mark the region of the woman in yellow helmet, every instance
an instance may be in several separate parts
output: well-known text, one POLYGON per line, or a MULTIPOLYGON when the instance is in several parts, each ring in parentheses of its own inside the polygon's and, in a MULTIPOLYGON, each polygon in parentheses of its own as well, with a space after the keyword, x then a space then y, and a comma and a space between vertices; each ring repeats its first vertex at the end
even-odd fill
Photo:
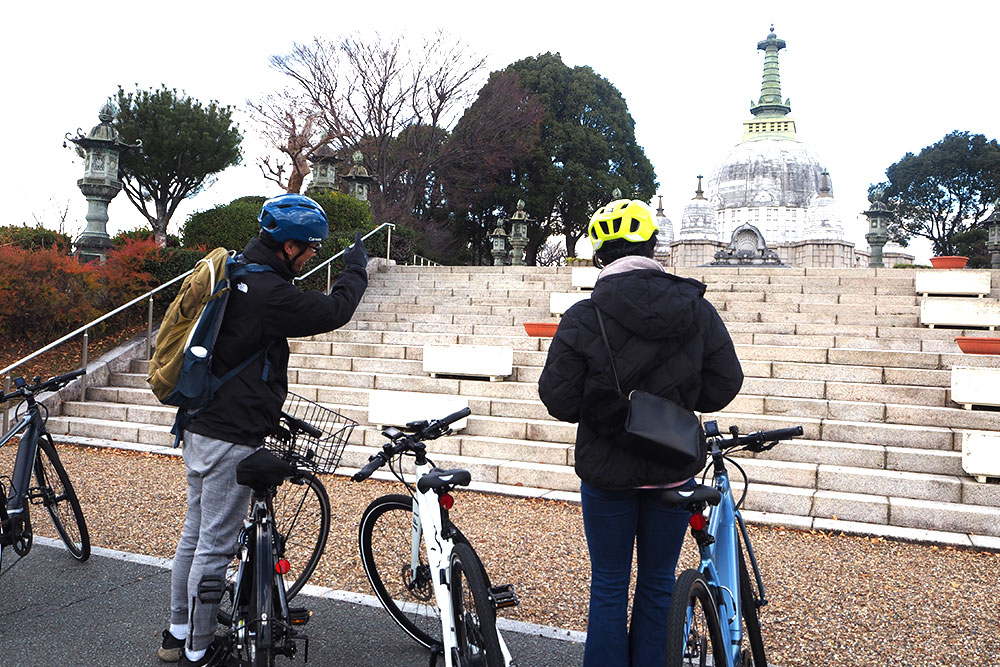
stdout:
POLYGON ((591 585, 585 667, 640 667, 665 664, 666 622, 675 570, 689 515, 686 511, 665 508, 658 499, 666 487, 689 484, 704 462, 674 465, 646 458, 631 447, 624 425, 628 405, 626 396, 637 388, 668 398, 693 411, 712 412, 724 408, 737 394, 744 378, 731 338, 716 310, 704 297, 703 283, 669 274, 653 259, 657 230, 650 207, 637 200, 615 200, 595 211, 587 231, 593 245, 595 264, 602 269, 591 298, 574 304, 564 315, 551 344, 539 384, 539 395, 552 416, 578 425, 574 465, 581 482, 582 510, 591 563, 591 585), (630 623, 627 614, 633 547, 637 550, 637 576, 630 623), (608 345, 601 334, 598 315, 604 323, 608 345), (614 378, 608 347, 619 379, 614 378))

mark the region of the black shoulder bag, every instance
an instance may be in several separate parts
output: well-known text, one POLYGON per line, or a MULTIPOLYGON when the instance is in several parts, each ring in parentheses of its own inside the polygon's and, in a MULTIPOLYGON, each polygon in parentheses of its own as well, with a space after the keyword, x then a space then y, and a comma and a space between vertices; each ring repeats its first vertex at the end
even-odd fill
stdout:
MULTIPOLYGON (((628 396, 629 406, 625 429, 631 436, 631 447, 639 455, 658 462, 678 467, 687 467, 704 456, 704 434, 698 417, 692 412, 671 400, 640 390, 633 390, 628 396)), ((600 308, 595 305, 599 325, 619 393, 623 393, 620 384, 600 308)))

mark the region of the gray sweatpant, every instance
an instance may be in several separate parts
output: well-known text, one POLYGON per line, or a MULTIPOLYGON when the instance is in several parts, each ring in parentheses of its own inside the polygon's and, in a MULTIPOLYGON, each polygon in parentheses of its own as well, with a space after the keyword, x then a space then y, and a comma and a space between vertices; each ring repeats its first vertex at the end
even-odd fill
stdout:
POLYGON ((173 562, 171 582, 170 623, 189 625, 188 648, 192 650, 206 649, 211 643, 217 626, 218 603, 205 603, 197 600, 199 584, 203 577, 224 578, 227 566, 234 554, 237 538, 247 511, 251 492, 248 487, 238 485, 236 481, 236 465, 253 452, 254 448, 215 439, 185 431, 183 453, 187 471, 188 492, 186 517, 173 562))

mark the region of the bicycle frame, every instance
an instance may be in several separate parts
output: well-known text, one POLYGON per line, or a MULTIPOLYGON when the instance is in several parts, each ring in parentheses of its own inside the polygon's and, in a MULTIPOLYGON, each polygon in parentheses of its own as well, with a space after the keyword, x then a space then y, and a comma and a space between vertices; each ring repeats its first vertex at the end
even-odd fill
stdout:
POLYGON ((21 526, 25 525, 30 518, 29 504, 27 497, 32 471, 38 455, 39 441, 43 428, 40 411, 37 405, 32 403, 19 421, 0 440, 0 448, 6 444, 18 434, 22 432, 11 478, 11 488, 7 490, 10 497, 0 497, 0 567, 2 567, 3 549, 18 538, 21 526))
MULTIPOLYGON (((717 444, 712 442, 712 454, 715 459, 713 484, 722 496, 720 504, 709 508, 706 531, 713 539, 711 543, 699 544, 701 559, 699 568, 709 585, 715 589, 719 615, 728 662, 725 667, 732 667, 737 664, 742 643, 741 607, 738 566, 739 541, 736 534, 738 524, 749 553, 750 547, 742 517, 735 506, 728 474, 722 462, 722 453, 717 444)), ((755 560, 751 557, 755 574, 758 578, 755 560)))
MULTIPOLYGON (((416 482, 434 467, 426 461, 415 464, 413 479, 413 517, 411 535, 411 572, 418 573, 421 542, 426 550, 428 564, 431 569, 434 595, 441 617, 445 667, 455 667, 450 649, 457 645, 457 638, 451 593, 451 562, 454 540, 444 535, 446 525, 450 524, 446 510, 441 505, 434 489, 420 491, 416 482)), ((497 635, 505 665, 510 665, 513 659, 498 629, 497 635)))

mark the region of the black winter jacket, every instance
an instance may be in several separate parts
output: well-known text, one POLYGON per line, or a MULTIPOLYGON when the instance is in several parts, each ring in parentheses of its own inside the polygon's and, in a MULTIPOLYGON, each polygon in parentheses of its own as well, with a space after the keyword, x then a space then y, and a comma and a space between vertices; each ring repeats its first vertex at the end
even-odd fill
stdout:
POLYGON ((698 469, 678 470, 631 453, 624 430, 628 392, 639 388, 670 399, 689 409, 707 413, 722 409, 737 395, 744 377, 729 334, 715 308, 704 298, 705 286, 696 280, 682 278, 651 268, 603 276, 596 283, 591 299, 579 302, 566 311, 551 343, 539 384, 539 394, 551 415, 560 420, 578 424, 574 467, 582 481, 601 488, 618 489, 680 481, 696 473, 698 469), (595 305, 601 309, 624 396, 618 392, 595 312, 595 305))
POLYGON ((287 393, 287 373, 289 357, 288 338, 314 335, 336 329, 350 321, 365 291, 368 282, 366 268, 356 265, 346 267, 340 274, 329 295, 319 291, 302 291, 291 283, 292 272, 277 255, 257 239, 252 239, 242 253, 247 261, 271 266, 275 272, 249 273, 232 284, 229 300, 214 350, 213 373, 219 377, 265 347, 270 364, 266 380, 262 376, 265 365, 263 355, 218 390, 211 404, 198 411, 187 425, 187 430, 213 438, 257 447, 278 423, 279 414, 287 393))

